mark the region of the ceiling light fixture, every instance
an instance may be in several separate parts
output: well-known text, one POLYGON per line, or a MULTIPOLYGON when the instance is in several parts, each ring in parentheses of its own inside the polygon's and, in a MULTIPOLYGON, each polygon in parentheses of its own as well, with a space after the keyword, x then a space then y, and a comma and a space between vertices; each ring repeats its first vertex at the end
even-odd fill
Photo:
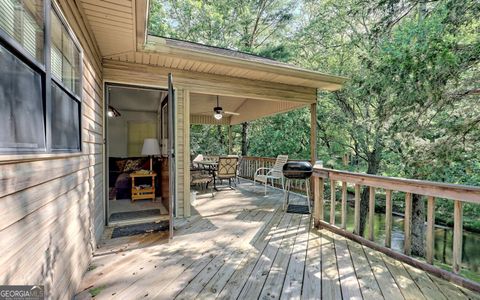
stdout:
POLYGON ((219 106, 219 97, 217 94, 217 106, 213 108, 214 112, 214 115, 213 115, 216 120, 221 120, 223 116, 223 111, 222 107, 219 106))
POLYGON ((108 111, 107 113, 108 117, 117 117, 121 116, 120 112, 114 108, 115 107, 109 105, 108 107, 108 111))

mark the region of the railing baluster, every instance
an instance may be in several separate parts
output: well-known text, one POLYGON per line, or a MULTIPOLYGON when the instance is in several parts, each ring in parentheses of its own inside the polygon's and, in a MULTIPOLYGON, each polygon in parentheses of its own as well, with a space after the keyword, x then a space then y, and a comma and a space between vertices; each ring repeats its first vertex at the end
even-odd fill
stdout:
POLYGON ((385 191, 386 195, 386 217, 385 230, 386 234, 385 239, 385 246, 390 248, 391 246, 392 232, 392 192, 391 190, 387 190, 385 191))
POLYGON ((427 208, 427 220, 426 243, 426 259, 428 263, 433 264, 434 246, 434 235, 435 213, 435 198, 431 196, 428 197, 427 208))
POLYGON ((330 224, 334 225, 335 223, 335 216, 336 198, 336 183, 334 180, 330 180, 331 199, 331 201, 330 206, 331 204, 330 211, 330 224))
POLYGON ((370 186, 369 189, 369 221, 368 225, 369 229, 369 238, 372 242, 374 239, 374 222, 375 202, 375 187, 370 186))
POLYGON ((408 255, 412 254, 411 253, 411 229, 412 207, 412 194, 410 193, 406 193, 405 198, 405 205, 404 226, 404 253, 408 255))
POLYGON ((454 200, 454 220, 453 243, 453 272, 458 274, 461 270, 462 254, 462 250, 463 228, 463 203, 458 200, 454 200))
POLYGON ((341 227, 342 229, 346 229, 347 210, 347 184, 346 182, 342 182, 342 193, 341 212, 341 227))
POLYGON ((359 235, 360 229, 360 186, 359 184, 355 184, 355 203, 354 222, 354 233, 358 235, 359 235))
POLYGON ((320 199, 319 212, 319 220, 324 220, 324 180, 323 178, 319 178, 319 195, 320 199))
POLYGON ((324 190, 323 183, 323 178, 318 177, 314 176, 314 225, 317 226, 320 220, 323 220, 323 188, 324 190))

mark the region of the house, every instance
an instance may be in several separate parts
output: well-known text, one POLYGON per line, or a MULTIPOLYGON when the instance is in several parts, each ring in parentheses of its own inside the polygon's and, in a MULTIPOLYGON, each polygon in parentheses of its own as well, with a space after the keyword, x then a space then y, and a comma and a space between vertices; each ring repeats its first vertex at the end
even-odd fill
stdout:
MULTIPOLYGON (((315 72, 245 53, 149 35, 146 30, 148 15, 148 0, 45 0, 31 1, 5 0, 0 2, 0 110, 0 238, 2 245, 0 260, 0 284, 32 284, 45 285, 46 294, 54 298, 71 298, 80 282, 109 218, 108 152, 124 146, 109 148, 109 127, 108 123, 109 89, 131 88, 131 92, 149 90, 156 94, 157 107, 151 108, 158 117, 156 134, 163 144, 164 161, 170 164, 170 172, 162 180, 169 181, 171 193, 165 206, 177 218, 190 216, 189 163, 189 124, 236 124, 308 105, 315 116, 317 90, 335 91, 341 88, 345 78, 315 72), (221 105, 235 113, 217 121, 211 116, 217 95, 221 105), (169 90, 169 73, 174 84, 169 90)), ((130 101, 122 101, 126 105, 136 105, 138 99, 130 101)), ((312 142, 316 133, 312 129, 312 142)))

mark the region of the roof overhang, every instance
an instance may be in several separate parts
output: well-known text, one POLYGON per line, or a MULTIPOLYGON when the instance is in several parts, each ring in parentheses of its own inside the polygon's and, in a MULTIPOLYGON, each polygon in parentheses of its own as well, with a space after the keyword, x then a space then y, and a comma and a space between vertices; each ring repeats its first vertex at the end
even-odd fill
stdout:
POLYGON ((292 85, 316 88, 329 91, 339 90, 347 79, 347 78, 309 70, 263 58, 237 53, 243 55, 235 55, 235 51, 206 46, 149 35, 146 35, 146 41, 141 50, 150 54, 160 54, 165 57, 178 60, 178 66, 189 65, 193 61, 200 62, 207 65, 201 67, 207 72, 235 77, 245 78, 270 82, 275 82, 292 85), (227 71, 229 72, 222 72, 222 68, 227 71))

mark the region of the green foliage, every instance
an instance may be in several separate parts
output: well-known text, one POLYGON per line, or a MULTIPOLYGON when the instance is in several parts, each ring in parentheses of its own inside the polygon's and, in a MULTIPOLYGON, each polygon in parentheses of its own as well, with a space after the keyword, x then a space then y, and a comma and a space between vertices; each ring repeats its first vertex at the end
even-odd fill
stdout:
POLYGON ((309 141, 310 135, 310 114, 308 109, 299 109, 287 113, 275 115, 252 122, 251 127, 250 136, 249 155, 255 156, 272 157, 282 154, 288 154, 291 159, 309 159, 310 155, 309 141))

